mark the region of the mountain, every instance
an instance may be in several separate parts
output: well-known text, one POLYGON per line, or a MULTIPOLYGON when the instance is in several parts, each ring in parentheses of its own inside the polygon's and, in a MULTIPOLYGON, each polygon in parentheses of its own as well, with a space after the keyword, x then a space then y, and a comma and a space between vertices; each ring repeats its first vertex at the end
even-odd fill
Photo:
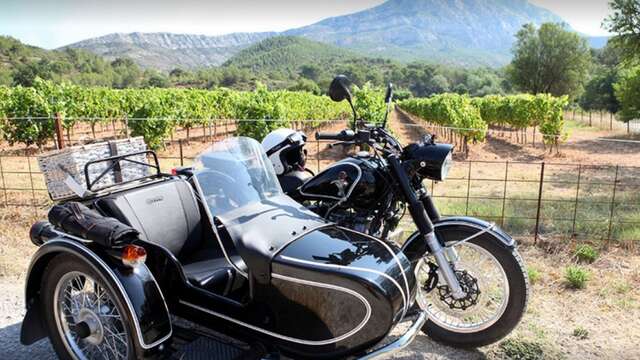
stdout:
POLYGON ((526 23, 563 22, 561 18, 549 11, 533 5, 524 0, 390 0, 376 7, 349 15, 330 18, 309 26, 287 31, 286 35, 295 35, 362 51, 369 55, 389 57, 406 61, 419 60, 470 66, 484 65, 497 66, 506 64, 511 58, 510 52, 516 32, 526 23))
POLYGON ((561 18, 549 11, 531 4, 526 0, 389 0, 381 5, 352 14, 329 18, 308 26, 289 30, 279 34, 271 32, 261 33, 237 33, 219 36, 154 33, 113 34, 72 44, 67 47, 85 49, 110 58, 129 57, 142 66, 167 70, 178 67, 191 68, 219 65, 249 46, 276 35, 297 36, 341 47, 373 57, 383 57, 407 62, 416 60, 466 66, 502 66, 509 62, 515 33, 526 23, 563 22, 561 18))
POLYGON ((248 69, 255 72, 265 73, 283 71, 293 73, 297 73, 302 65, 318 65, 341 62, 354 59, 361 57, 357 54, 349 50, 300 37, 286 36, 278 36, 269 38, 242 50, 229 59, 224 65, 248 69))
POLYGON ((87 50, 111 60, 118 58, 127 57, 133 60, 144 68, 153 68, 166 71, 176 68, 200 68, 220 65, 233 55, 246 47, 276 34, 277 33, 236 33, 219 36, 213 36, 161 33, 136 33, 124 34, 118 33, 85 40, 65 46, 64 48, 75 48, 87 50))
POLYGON ((90 52, 78 49, 48 50, 24 44, 18 40, 10 37, 0 36, 0 85, 15 85, 32 86, 38 77, 46 80, 61 81, 67 81, 86 86, 133 87, 142 85, 154 72, 146 75, 131 59, 120 59, 112 62, 90 52))

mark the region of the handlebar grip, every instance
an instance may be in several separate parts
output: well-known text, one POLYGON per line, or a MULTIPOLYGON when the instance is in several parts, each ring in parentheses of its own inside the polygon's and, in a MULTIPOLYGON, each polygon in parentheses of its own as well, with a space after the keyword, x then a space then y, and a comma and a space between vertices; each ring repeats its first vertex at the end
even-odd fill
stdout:
POLYGON ((323 133, 317 132, 316 135, 316 140, 327 140, 346 141, 350 141, 354 140, 355 136, 355 134, 351 131, 341 131, 343 132, 335 133, 323 133))

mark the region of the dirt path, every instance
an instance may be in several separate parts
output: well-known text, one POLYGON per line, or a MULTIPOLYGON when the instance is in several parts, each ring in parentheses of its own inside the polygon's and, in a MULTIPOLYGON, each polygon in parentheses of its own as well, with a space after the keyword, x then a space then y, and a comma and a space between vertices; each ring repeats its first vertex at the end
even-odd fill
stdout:
MULTIPOLYGON (((0 294, 0 359, 24 360, 57 359, 48 340, 42 340, 30 346, 22 346, 19 342, 21 322, 25 313, 23 302, 23 279, 11 278, 0 278, 0 286, 3 290, 0 294)), ((468 351, 458 350, 441 345, 434 342, 424 335, 419 335, 411 346, 396 354, 391 358, 398 359, 410 359, 414 360, 423 359, 452 360, 468 360, 483 359, 482 354, 477 351, 468 351)))

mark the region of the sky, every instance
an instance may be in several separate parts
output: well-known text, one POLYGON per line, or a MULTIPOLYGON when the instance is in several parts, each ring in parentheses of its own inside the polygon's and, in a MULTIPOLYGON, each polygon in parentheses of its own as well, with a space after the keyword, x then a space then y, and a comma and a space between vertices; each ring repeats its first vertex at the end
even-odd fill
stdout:
MULTIPOLYGON (((116 32, 165 32, 216 35, 234 32, 280 31, 311 24, 325 18, 355 12, 381 4, 384 0, 182 0, 175 1, 164 0, 0 0, 0 35, 9 35, 29 44, 51 49, 89 38, 116 32)), ((563 18, 577 31, 590 35, 603 35, 607 33, 599 27, 608 12, 607 0, 529 0, 533 4, 549 9, 563 18)))

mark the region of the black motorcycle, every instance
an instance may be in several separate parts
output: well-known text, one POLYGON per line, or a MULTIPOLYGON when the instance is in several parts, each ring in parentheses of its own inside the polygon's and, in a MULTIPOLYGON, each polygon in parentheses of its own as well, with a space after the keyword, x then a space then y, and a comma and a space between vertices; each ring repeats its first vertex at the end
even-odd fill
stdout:
POLYGON ((517 251, 515 241, 494 224, 470 217, 454 217, 442 218, 423 184, 424 179, 443 181, 452 165, 452 145, 435 143, 435 138, 427 136, 423 142, 404 147, 385 129, 393 95, 392 86, 388 87, 386 97, 387 113, 380 126, 358 122, 346 76, 337 76, 331 84, 329 95, 335 101, 348 100, 354 113, 353 128, 335 134, 317 133, 315 139, 335 141, 331 146, 359 147, 362 151, 337 162, 315 176, 295 169, 278 177, 286 193, 322 217, 339 225, 397 244, 410 259, 419 284, 417 300, 419 307, 428 313, 429 319, 423 330, 431 337, 446 344, 461 347, 475 347, 490 344, 504 337, 517 325, 527 307, 528 283, 523 262, 517 251), (407 209, 417 230, 405 240, 398 239, 400 222, 407 209))
MULTIPOLYGON (((28 345, 48 336, 58 356, 64 359, 245 359, 276 358, 281 354, 294 358, 377 358, 408 346, 427 321, 427 312, 413 305, 421 292, 414 274, 427 251, 443 254, 428 216, 421 217, 424 233, 406 241, 404 250, 383 240, 339 226, 310 211, 283 193, 272 167, 258 142, 248 138, 229 138, 199 155, 195 167, 175 169, 174 174, 162 174, 154 152, 120 155, 86 163, 84 170, 86 187, 74 197, 52 206, 47 220, 34 224, 29 235, 38 248, 32 259, 26 281, 26 313, 21 330, 21 342, 28 345), (115 172, 128 174, 133 166, 150 165, 147 176, 113 184, 105 179, 115 172), (387 338, 398 323, 411 323, 398 338, 387 338), (150 163, 139 161, 141 154, 149 156, 150 163)), ((497 301, 508 304, 504 313, 511 319, 518 318, 513 309, 524 303, 518 283, 510 282, 506 292, 485 298, 477 290, 476 279, 450 268, 456 292, 448 296, 453 304, 465 304, 471 301, 497 301)), ((497 230, 472 227, 480 249, 496 247, 509 255, 514 242, 497 230)), ((417 215, 425 210, 408 183, 402 190, 417 215)), ((517 264, 501 257, 507 274, 516 271, 517 264)), ((466 230, 452 222, 439 229, 466 230)), ((405 171, 397 158, 396 169, 400 175, 405 171)))

